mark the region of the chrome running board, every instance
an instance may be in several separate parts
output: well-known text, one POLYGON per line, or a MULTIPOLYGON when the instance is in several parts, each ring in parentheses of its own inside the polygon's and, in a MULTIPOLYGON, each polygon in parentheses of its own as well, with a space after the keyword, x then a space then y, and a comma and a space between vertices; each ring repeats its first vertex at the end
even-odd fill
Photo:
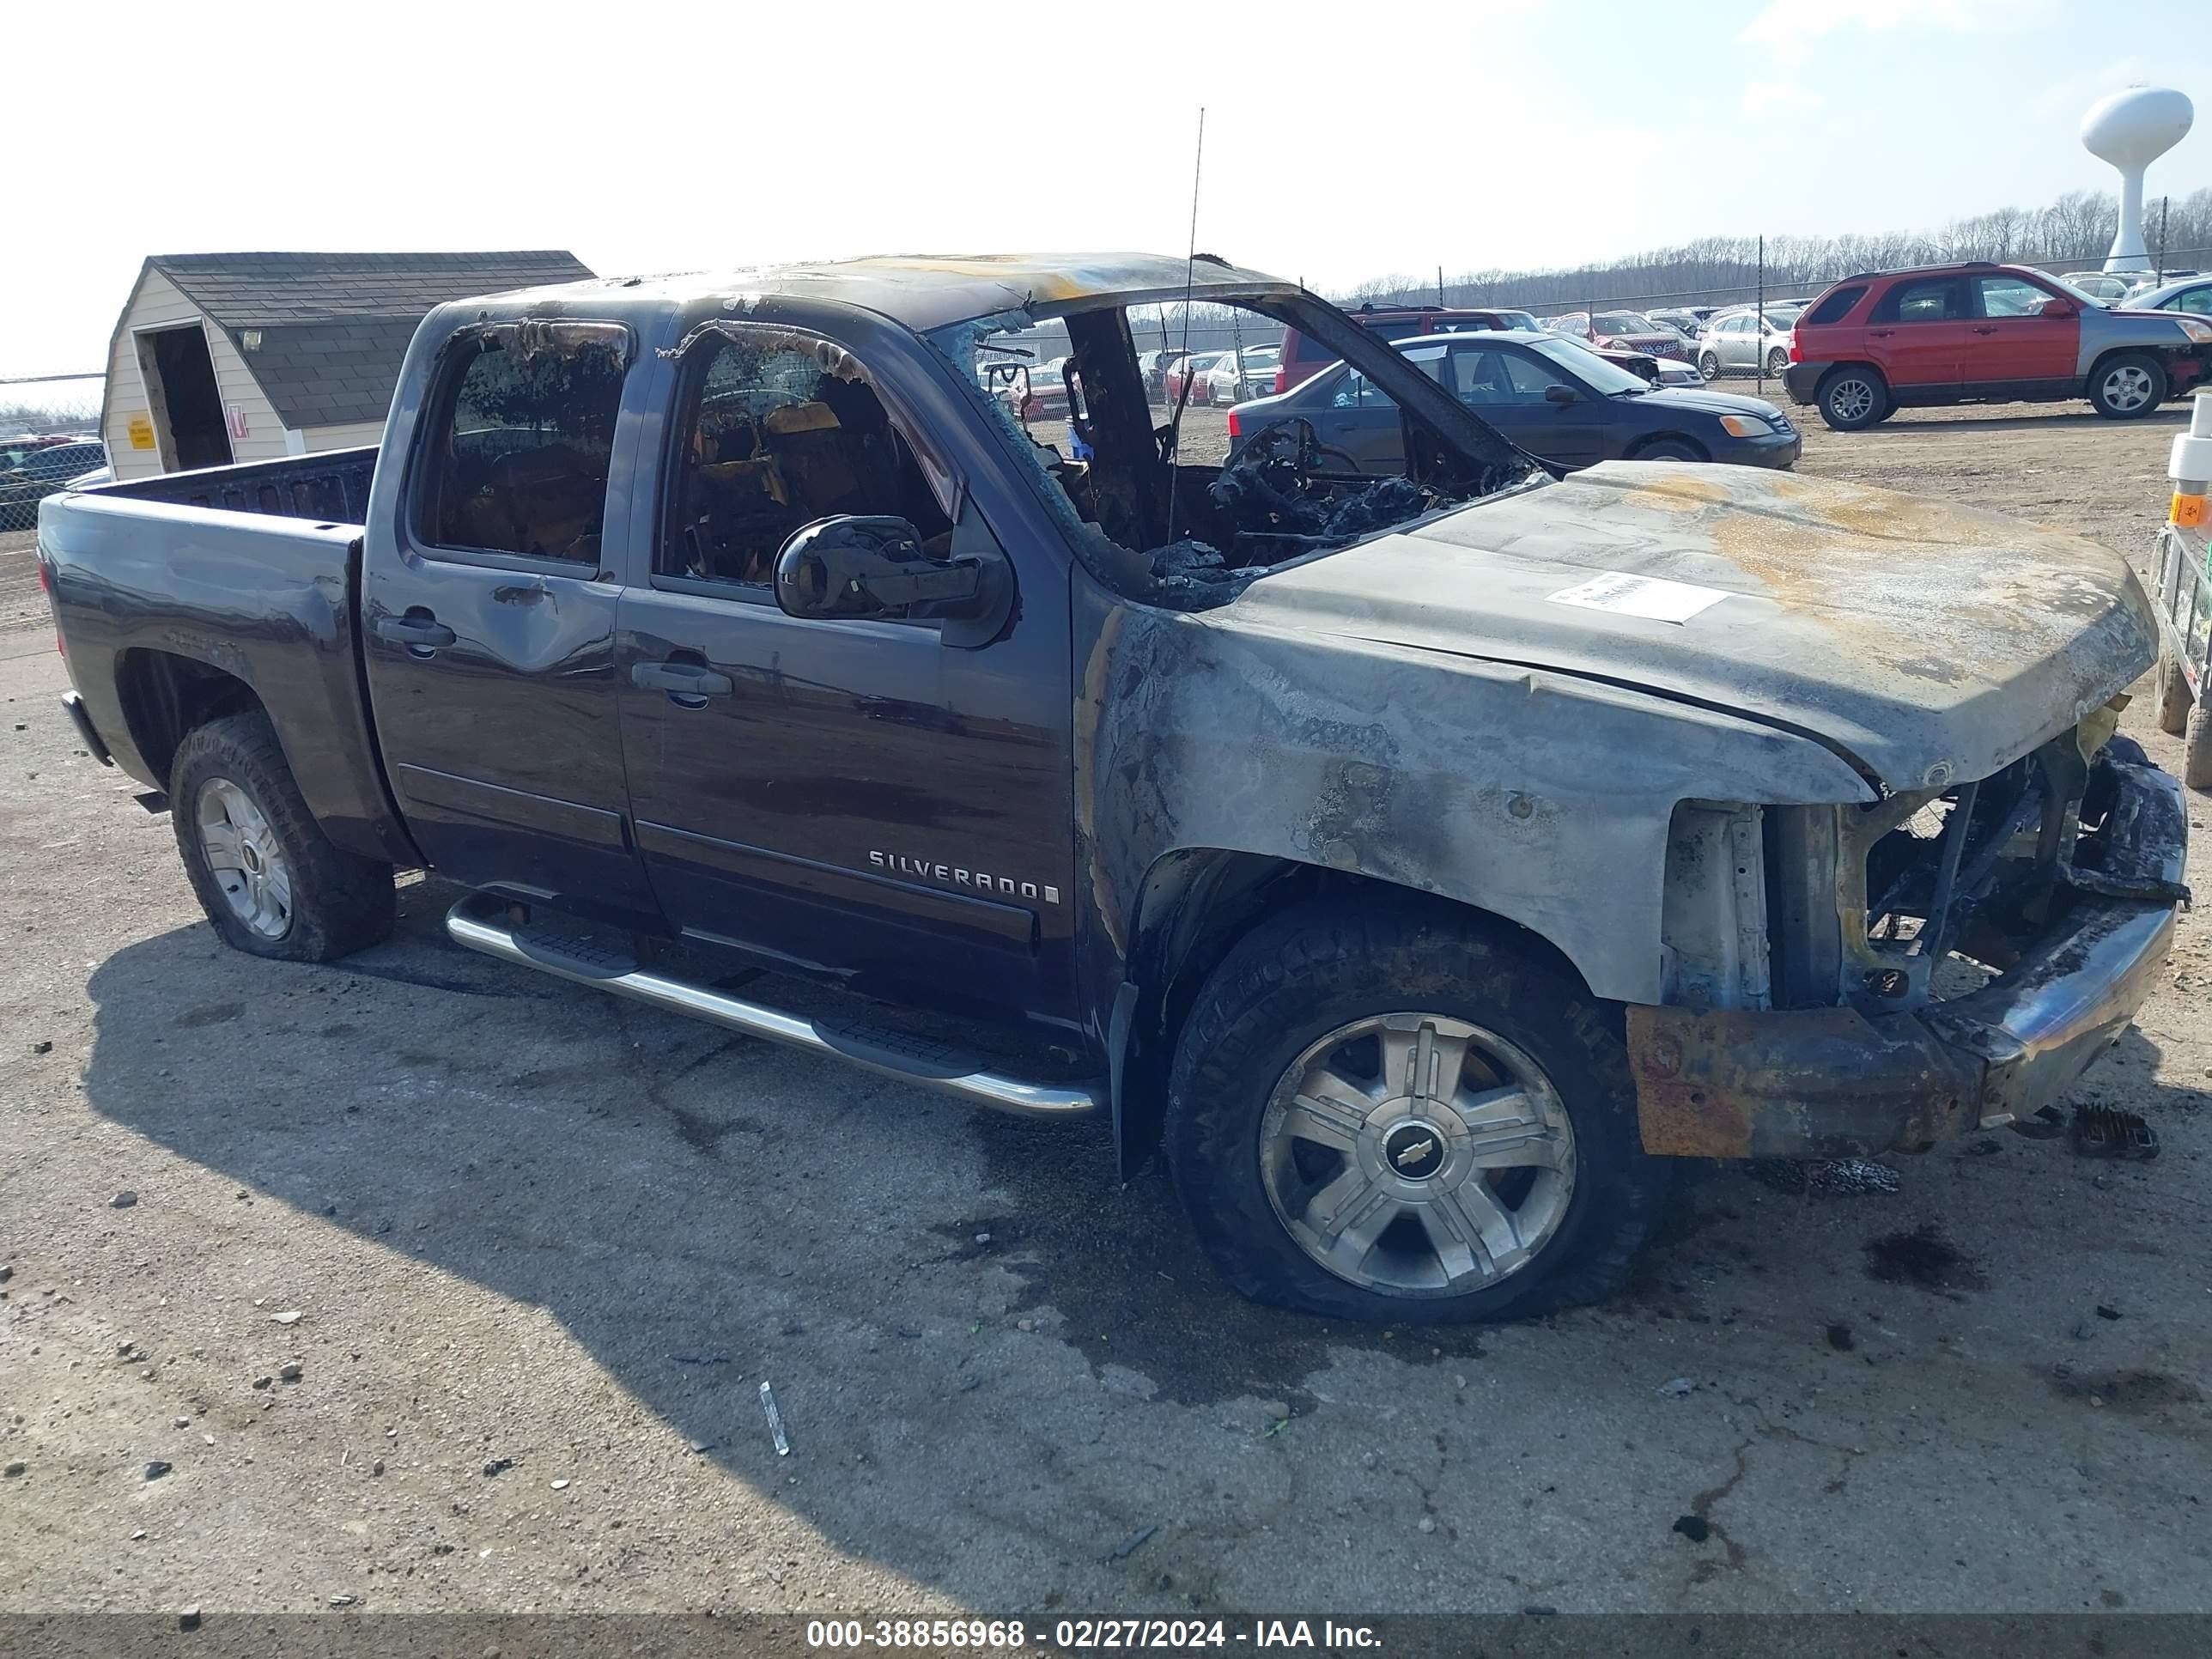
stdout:
POLYGON ((1098 1087, 1030 1082, 986 1070, 971 1056, 908 1033, 881 1028, 830 1024, 643 968, 628 954, 541 926, 515 927, 508 919, 511 903, 493 895, 475 894, 456 903, 447 917, 446 929, 455 943, 491 957, 764 1039, 846 1060, 873 1072, 1001 1110, 1030 1116, 1062 1117, 1087 1115, 1103 1109, 1103 1092, 1098 1087))

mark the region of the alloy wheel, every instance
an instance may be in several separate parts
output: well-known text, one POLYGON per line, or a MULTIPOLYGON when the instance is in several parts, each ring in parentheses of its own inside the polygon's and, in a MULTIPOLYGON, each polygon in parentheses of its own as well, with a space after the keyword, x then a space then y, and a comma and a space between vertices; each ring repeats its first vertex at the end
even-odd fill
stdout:
POLYGON ((1351 1021, 1311 1043, 1283 1073, 1261 1119, 1259 1151, 1262 1181, 1278 1218, 1307 1255, 1327 1271, 1366 1291, 1413 1297, 1461 1295, 1497 1283, 1528 1265, 1558 1230, 1572 1200, 1577 1170, 1574 1131, 1556 1090, 1530 1054, 1495 1033, 1465 1021, 1429 1013, 1390 1013, 1351 1021))
POLYGON ((209 780, 201 787, 194 809, 203 849, 218 889, 234 915, 261 937, 281 939, 291 927, 293 902, 291 871, 266 817, 241 787, 228 780, 218 777, 209 780))

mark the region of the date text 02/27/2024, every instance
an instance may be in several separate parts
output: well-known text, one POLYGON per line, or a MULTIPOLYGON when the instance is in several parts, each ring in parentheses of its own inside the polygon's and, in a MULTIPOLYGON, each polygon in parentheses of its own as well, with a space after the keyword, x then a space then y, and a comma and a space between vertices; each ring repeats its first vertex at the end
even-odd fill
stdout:
POLYGON ((1303 1620, 1255 1620, 1242 1627, 1218 1620, 1082 1618, 1060 1620, 1033 1632, 1020 1620, 813 1620, 806 1627, 807 1646, 818 1650, 896 1650, 1016 1654, 1031 1647, 1072 1651, 1249 1648, 1328 1650, 1377 1649, 1381 1639, 1370 1626, 1303 1620))

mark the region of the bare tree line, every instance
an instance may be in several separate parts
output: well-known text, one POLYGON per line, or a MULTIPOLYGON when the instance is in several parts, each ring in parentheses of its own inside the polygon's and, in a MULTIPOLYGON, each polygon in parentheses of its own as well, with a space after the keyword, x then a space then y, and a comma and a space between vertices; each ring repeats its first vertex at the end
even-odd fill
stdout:
MULTIPOLYGON (((1935 232, 1765 239, 1763 284, 1767 293, 1806 293, 1850 272, 1977 259, 2044 265, 2063 270, 2097 268, 2118 230, 2118 199, 2108 193, 2077 190, 2034 210, 2008 207, 1953 221, 1935 232)), ((1438 276, 1398 273, 1371 278, 1334 297, 1354 306, 1364 301, 1552 308, 1634 301, 1651 303, 1748 295, 1762 283, 1757 237, 1706 237, 1688 243, 1568 269, 1464 270, 1439 283, 1438 276)), ((2145 233, 2154 260, 2161 248, 2195 256, 2212 248, 2212 187, 2148 203, 2145 233)))

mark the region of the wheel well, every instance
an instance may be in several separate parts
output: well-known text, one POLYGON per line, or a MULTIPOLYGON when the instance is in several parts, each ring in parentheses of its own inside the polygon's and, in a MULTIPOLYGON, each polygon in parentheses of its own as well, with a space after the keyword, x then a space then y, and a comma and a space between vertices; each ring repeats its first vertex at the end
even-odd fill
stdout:
POLYGON ((1205 981, 1239 941, 1261 923, 1297 904, 1365 895, 1372 901, 1419 908, 1460 927, 1480 927, 1547 961, 1576 985, 1586 983, 1571 961, 1547 939, 1507 918, 1455 900, 1358 875, 1268 856, 1213 849, 1186 849, 1163 856, 1148 873, 1138 903, 1125 975, 1139 988, 1119 1083, 1118 1149, 1124 1178, 1143 1166, 1155 1148, 1164 1111, 1167 1083, 1180 1031, 1205 981))
POLYGON ((1711 453, 1704 444, 1686 434, 1673 432, 1662 432, 1647 435, 1638 440, 1626 453, 1625 459, 1635 459, 1656 444, 1671 442, 1685 447, 1703 459, 1711 460, 1711 453))
POLYGON ((1816 400, 1838 374, 1847 370, 1856 370, 1871 375, 1878 384, 1887 389, 1887 378, 1876 365, 1865 362, 1854 360, 1837 362, 1823 373, 1817 385, 1814 394, 1816 400))
POLYGON ((116 667, 118 691, 131 739, 154 777, 167 786, 178 748, 191 732, 213 720, 262 706, 257 694, 242 679, 204 662, 169 653, 141 648, 126 651, 118 657, 116 667))
POLYGON ((2098 379, 2115 358, 2136 356, 2147 357, 2158 366, 2170 389, 2173 383, 2173 374, 2168 355, 2153 347, 2139 346, 2118 346, 2106 350, 2094 361, 2083 381, 2084 395, 2093 393, 2098 379))

